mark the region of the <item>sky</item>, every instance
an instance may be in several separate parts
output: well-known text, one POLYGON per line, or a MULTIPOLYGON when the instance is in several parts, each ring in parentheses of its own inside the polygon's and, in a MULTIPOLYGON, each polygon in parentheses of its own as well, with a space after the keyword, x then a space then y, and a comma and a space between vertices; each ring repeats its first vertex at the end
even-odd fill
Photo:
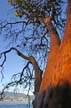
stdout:
MULTIPOLYGON (((24 63, 24 61, 19 57, 17 55, 15 51, 10 52, 7 56, 7 62, 5 63, 3 72, 4 78, 1 83, 1 80, 2 76, 0 73, 0 91, 2 89, 4 85, 5 85, 11 80, 11 76, 15 73, 20 72, 22 70, 24 63)), ((8 4, 7 0, 0 0, 0 18, 1 20, 5 19, 9 19, 9 17, 16 17, 12 15, 14 15, 12 7, 13 9, 13 7, 9 5, 11 4, 8 4)), ((0 52, 4 51, 4 49, 6 45, 5 40, 4 41, 1 34, 0 36, 0 52)), ((19 92, 23 92, 23 87, 19 87, 19 92)), ((12 91, 15 89, 13 88, 12 88, 8 91, 12 91)), ((25 93, 27 93, 26 90, 25 93)))
MULTIPOLYGON (((0 73, 0 90, 2 87, 2 85, 4 85, 9 82, 10 82, 11 78, 11 77, 13 74, 21 71, 23 67, 24 63, 24 61, 19 57, 17 55, 15 51, 12 51, 12 52, 8 54, 7 59, 7 61, 4 66, 5 67, 3 71, 4 77, 4 78, 1 83, 1 77, 2 77, 0 73)), ((12 18, 10 17, 15 18, 16 18, 14 15, 13 7, 9 4, 8 4, 7 0, 0 0, 0 19, 3 20, 4 19, 9 20, 9 18, 12 18)), ((6 44, 5 40, 3 40, 2 36, 3 38, 3 34, 1 35, 0 33, 0 52, 4 51, 5 47, 7 43, 6 44)), ((23 92, 23 88, 18 87, 20 88, 20 92, 23 92)), ((9 89, 12 91, 13 89, 14 88, 9 89)))

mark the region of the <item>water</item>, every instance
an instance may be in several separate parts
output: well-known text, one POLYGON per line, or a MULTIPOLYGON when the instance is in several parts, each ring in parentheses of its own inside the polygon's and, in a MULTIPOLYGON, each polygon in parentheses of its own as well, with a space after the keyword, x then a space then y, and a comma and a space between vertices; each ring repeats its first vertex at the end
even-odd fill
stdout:
POLYGON ((26 101, 0 101, 0 108, 28 108, 28 102, 26 101))

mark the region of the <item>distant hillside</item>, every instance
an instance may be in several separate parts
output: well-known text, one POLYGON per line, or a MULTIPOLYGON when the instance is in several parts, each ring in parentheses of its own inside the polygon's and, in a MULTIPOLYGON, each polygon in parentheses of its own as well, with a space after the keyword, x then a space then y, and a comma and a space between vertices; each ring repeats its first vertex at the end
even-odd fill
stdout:
MULTIPOLYGON (((18 93, 10 92, 6 91, 5 94, 4 100, 28 100, 28 96, 23 93, 18 93)), ((34 96, 33 97, 31 94, 30 99, 33 100, 34 96)))
POLYGON ((21 97, 26 98, 27 97, 24 93, 20 93, 8 92, 6 90, 5 95, 5 97, 21 97))

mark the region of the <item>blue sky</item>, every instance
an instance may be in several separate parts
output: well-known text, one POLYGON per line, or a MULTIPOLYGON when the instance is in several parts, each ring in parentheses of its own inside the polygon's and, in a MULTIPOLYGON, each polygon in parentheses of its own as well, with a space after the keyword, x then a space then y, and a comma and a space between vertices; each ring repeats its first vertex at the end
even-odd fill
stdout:
POLYGON ((7 0, 0 0, 0 20, 1 18, 5 19, 6 17, 6 15, 7 17, 9 13, 13 11, 11 11, 12 7, 8 4, 7 0))
MULTIPOLYGON (((13 51, 9 53, 7 57, 7 61, 4 66, 3 75, 4 73, 4 78, 2 82, 1 81, 1 73, 0 76, 0 90, 2 87, 2 85, 4 85, 10 81, 11 77, 13 74, 21 71, 23 67, 24 63, 24 61, 19 57, 17 55, 15 51, 13 51)), ((1 20, 5 19, 9 19, 9 17, 16 17, 12 15, 14 14, 13 11, 12 6, 9 5, 11 4, 8 4, 7 0, 0 0, 0 18, 1 20)), ((1 34, 0 37, 0 51, 1 53, 4 49, 6 44, 4 39, 3 41, 2 35, 1 34)), ((23 87, 21 87, 20 92, 23 92, 23 87)), ((14 89, 12 88, 9 90, 11 91, 14 89)))
MULTIPOLYGON (((22 67, 23 63, 21 59, 17 56, 16 52, 13 52, 12 50, 12 52, 8 54, 7 61, 4 66, 5 67, 3 71, 4 77, 3 82, 2 80, 2 84, 5 84, 9 82, 13 73, 18 72, 19 72, 22 67)), ((0 0, 0 17, 1 21, 3 19, 8 19, 9 17, 10 15, 10 18, 13 14, 12 7, 8 4, 7 0, 0 0)), ((0 44, 1 48, 0 46, 0 51, 1 53, 4 49, 6 44, 4 40, 2 38, 2 34, 0 37, 0 44)), ((0 77, 1 79, 1 75, 0 73, 0 77)))
MULTIPOLYGON (((21 58, 17 56, 16 52, 13 52, 12 50, 12 52, 8 54, 7 61, 4 66, 5 67, 3 72, 4 76, 4 78, 2 82, 1 81, 1 75, 0 73, 0 88, 2 88, 2 86, 1 85, 4 84, 8 83, 10 81, 11 77, 13 74, 21 71, 23 67, 24 63, 24 62, 21 58)), ((14 14, 13 7, 9 5, 11 4, 8 4, 7 0, 0 0, 0 18, 1 20, 4 19, 8 20, 9 18, 14 17, 15 17, 14 14)), ((7 43, 6 44, 4 39, 4 42, 1 34, 0 37, 0 51, 1 53, 4 49, 7 43)), ((23 92, 23 88, 21 88, 21 92, 23 92)), ((11 90, 13 90, 12 88, 11 90)), ((64 10, 64 7, 63 8, 64 10)))

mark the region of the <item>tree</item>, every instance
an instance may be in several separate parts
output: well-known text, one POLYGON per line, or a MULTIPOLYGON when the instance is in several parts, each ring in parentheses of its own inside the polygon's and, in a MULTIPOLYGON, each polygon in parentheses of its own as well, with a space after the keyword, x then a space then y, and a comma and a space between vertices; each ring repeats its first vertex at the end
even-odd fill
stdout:
MULTIPOLYGON (((9 1, 13 6, 15 10, 15 15, 19 17, 23 17, 23 20, 11 22, 13 21, 9 21, 2 23, 1 24, 1 33, 2 31, 2 30, 6 29, 6 35, 5 33, 6 38, 9 38, 12 43, 15 42, 15 48, 13 47, 10 47, 9 50, 7 50, 1 53, 1 58, 4 53, 4 59, 1 65, 1 67, 3 66, 6 60, 6 56, 11 50, 15 50, 19 56, 29 61, 23 69, 20 75, 19 81, 12 82, 14 83, 12 84, 16 84, 20 83, 21 85, 23 79, 22 77, 26 68, 28 68, 28 72, 30 73, 30 74, 29 78, 32 79, 34 79, 33 78, 30 71, 29 71, 29 67, 30 68, 32 67, 28 65, 31 63, 32 63, 35 70, 35 86, 36 84, 35 88, 36 94, 38 93, 42 78, 41 79, 42 73, 42 72, 38 65, 38 64, 35 59, 38 55, 35 55, 35 53, 38 53, 39 55, 39 66, 44 59, 45 63, 47 60, 47 53, 49 49, 48 45, 48 31, 51 31, 51 35, 56 27, 60 28, 64 27, 64 20, 66 19, 62 19, 60 13, 61 15, 61 7, 62 1, 55 2, 47 1, 42 2, 40 1, 28 1, 12 0, 14 1, 10 0, 9 1), (24 51, 28 50, 29 49, 27 56, 20 52, 20 47, 23 47, 24 51), (47 25, 46 23, 50 23, 51 19, 55 24, 55 28, 53 23, 49 26, 51 26, 49 30, 47 30, 49 24, 47 25), (28 37, 25 33, 26 30, 28 33, 30 25, 31 27, 31 29, 29 35, 28 37), (21 29, 18 28, 14 30, 13 28, 16 28, 16 25, 19 25, 17 24, 22 25, 21 29), (20 34, 24 32, 24 36, 23 36, 20 34), (19 40, 21 40, 21 42, 16 42, 19 40), (34 55, 32 56, 28 56, 32 54, 34 55), (31 51, 29 55, 29 53, 30 49, 31 51), (40 58, 44 57, 41 60, 40 58), (56 10, 55 8, 56 5, 56 10), (42 11, 41 9, 42 6, 42 11), (45 8, 48 7, 47 9, 45 8), (12 40, 13 38, 13 42, 12 40), (28 44, 29 42, 29 46, 28 44), (41 71, 41 75, 40 73, 41 71), (38 75, 39 77, 37 77, 38 75), (36 79, 38 78, 38 80, 36 79), (39 83, 39 87, 38 85, 39 83)), ((42 67, 44 70, 44 66, 42 67)), ((54 37, 52 36, 51 36, 52 38, 54 37)), ((53 40, 54 39, 50 40, 53 41, 53 40)), ((59 41, 58 45, 60 43, 59 41)), ((44 63, 42 64, 43 66, 44 64, 44 63)), ((11 84, 10 82, 9 86, 11 84)), ((57 37, 59 38, 58 35, 57 37)), ((56 32, 56 30, 54 31, 56 32)), ((58 33, 54 33, 56 34, 58 33)), ((11 43, 9 44, 11 45, 11 43)), ((13 43, 12 45, 13 46, 13 43)))
MULTIPOLYGON (((50 108, 55 107, 53 108, 59 107, 59 102, 61 106, 61 107, 65 107, 65 108, 69 107, 70 108, 71 106, 70 101, 71 99, 69 92, 69 90, 71 87, 70 88, 71 84, 71 76, 70 78, 71 70, 70 72, 71 68, 71 62, 70 64, 71 58, 71 52, 70 48, 71 44, 71 36, 70 38, 71 30, 70 26, 71 20, 71 13, 70 15, 71 9, 71 0, 68 0, 68 11, 66 23, 65 29, 62 41, 58 50, 57 56, 56 57, 54 66, 52 68, 53 70, 52 71, 53 75, 52 73, 50 77, 49 78, 49 82, 50 80, 49 87, 47 84, 47 91, 49 92, 45 93, 47 92, 43 93, 41 93, 41 88, 38 95, 36 99, 35 100, 36 105, 35 106, 34 104, 35 108, 42 108, 40 107, 46 108, 46 107, 50 108), (43 98, 40 101, 40 103, 37 102, 40 97, 43 98), (61 93, 60 96, 62 95, 62 97, 59 98, 58 94, 61 93), (65 94, 66 96, 64 99, 63 97, 65 94), (70 99, 70 100, 66 101, 67 98, 70 99), (50 89, 50 93, 48 90, 48 89, 50 89), (63 94, 62 92, 63 90, 63 94), (61 102, 60 100, 61 98, 61 102)), ((46 69, 45 73, 47 71, 46 69)), ((41 84, 42 86, 42 83, 41 84)))
MULTIPOLYGON (((35 43, 30 46, 36 46, 35 50, 36 49, 42 50, 41 49, 45 48, 46 52, 48 51, 48 45, 47 41, 48 37, 46 37, 49 30, 50 38, 50 42, 51 40, 50 46, 50 50, 48 58, 48 63, 47 63, 45 72, 43 76, 42 83, 41 81, 39 81, 41 75, 39 70, 42 70, 39 68, 37 72, 36 67, 38 67, 38 65, 34 65, 33 60, 34 59, 29 60, 25 55, 24 58, 26 57, 27 60, 31 61, 32 65, 33 64, 35 71, 36 74, 34 75, 37 76, 38 76, 38 72, 39 74, 38 81, 37 78, 36 76, 35 78, 35 83, 39 84, 38 89, 37 91, 35 88, 36 94, 38 94, 35 99, 34 106, 35 108, 39 108, 44 105, 44 101, 43 101, 46 97, 45 92, 46 94, 47 88, 58 86, 56 85, 59 84, 66 82, 64 81, 68 81, 70 82, 69 78, 68 80, 70 73, 70 69, 71 65, 67 66, 67 63, 71 64, 70 63, 70 56, 71 50, 69 49, 71 44, 70 39, 70 21, 68 24, 68 20, 70 20, 71 19, 70 16, 67 17, 67 28, 64 33, 63 39, 60 45, 60 39, 58 35, 57 31, 62 30, 62 27, 63 29, 65 23, 65 19, 62 19, 61 11, 62 5, 63 2, 59 0, 57 1, 49 0, 47 1, 43 0, 43 2, 39 1, 41 0, 37 1, 15 0, 13 2, 10 0, 9 2, 14 6, 15 10, 15 15, 19 17, 24 17, 25 22, 24 21, 12 23, 8 23, 4 25, 3 24, 3 28, 7 26, 9 24, 14 25, 12 24, 20 23, 26 23, 26 25, 30 25, 31 24, 35 27, 37 32, 34 30, 33 34, 35 38, 35 33, 38 35, 36 36, 40 36, 40 41, 37 43, 41 43, 40 44, 36 44, 37 42, 35 41, 33 42, 35 43), (42 29, 42 31, 38 31, 40 30, 41 27, 42 29), (69 69, 68 73, 67 75, 67 71, 69 69), (40 35, 43 34, 43 36, 40 35), (65 52, 66 50, 67 52, 67 53, 65 52), (45 30, 46 27, 46 32, 45 30), (42 32, 45 31, 44 33, 42 32), (60 61, 59 59, 60 56, 60 61), (66 61, 64 62, 65 59, 66 61), (39 89, 40 86, 40 91, 39 89), (39 104, 38 102, 39 99, 39 104), (67 36, 68 34, 68 38, 67 36), (68 59, 68 63, 67 61, 68 59), (38 83, 40 82, 40 84, 38 83), (39 85, 41 84, 41 86, 39 85), (57 26, 57 29, 56 28, 57 26), (65 58, 66 56, 66 59, 65 58)), ((25 38, 26 40, 33 39, 33 35, 32 37, 25 38)), ((2 55, 3 53, 6 58, 6 51, 2 53, 1 53, 2 55)), ((18 53, 19 51, 15 48, 10 48, 16 50, 18 53)), ((71 5, 70 2, 71 2, 70 0, 68 1, 69 5, 67 6, 71 5)), ((71 10, 69 6, 69 8, 69 13, 71 10)), ((27 44, 23 45, 26 46, 27 46, 27 44)), ((18 32, 19 34, 22 30, 19 32, 18 32)), ((17 54, 21 56, 19 53, 17 54)), ((67 14, 70 15, 70 14, 71 13, 67 14)), ((37 64, 36 61, 35 63, 37 64)), ((37 39, 36 37, 35 39, 37 39)), ((17 46, 19 46, 18 44, 17 46)), ((30 56, 29 58, 31 58, 30 56)), ((32 50, 32 47, 31 48, 32 50)), ((5 62, 5 59, 4 60, 5 62)), ((35 59, 34 60, 35 62, 35 59)), ((36 86, 35 87, 36 89, 36 86)))

